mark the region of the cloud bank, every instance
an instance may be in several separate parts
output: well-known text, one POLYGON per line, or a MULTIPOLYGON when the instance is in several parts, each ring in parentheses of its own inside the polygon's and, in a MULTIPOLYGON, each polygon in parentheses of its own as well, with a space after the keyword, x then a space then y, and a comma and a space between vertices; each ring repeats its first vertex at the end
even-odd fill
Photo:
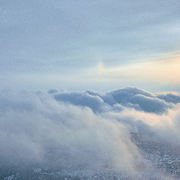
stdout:
MULTIPOLYGON (((20 168, 27 166, 38 167, 38 168, 60 172, 69 171, 78 172, 90 172, 90 176, 86 173, 83 178, 84 179, 91 176, 91 179, 97 179, 92 175, 101 172, 105 173, 114 172, 117 178, 134 179, 175 179, 180 177, 180 171, 177 169, 180 162, 180 155, 178 151, 180 139, 180 94, 171 92, 155 94, 136 88, 129 87, 105 93, 91 91, 81 92, 70 92, 63 90, 58 90, 52 89, 47 92, 38 91, 40 92, 4 90, 0 92, 0 159, 2 163, 0 170, 14 166, 20 168)), ((80 174, 76 174, 80 179, 80 174)), ((107 174, 106 179, 110 179, 107 174)))

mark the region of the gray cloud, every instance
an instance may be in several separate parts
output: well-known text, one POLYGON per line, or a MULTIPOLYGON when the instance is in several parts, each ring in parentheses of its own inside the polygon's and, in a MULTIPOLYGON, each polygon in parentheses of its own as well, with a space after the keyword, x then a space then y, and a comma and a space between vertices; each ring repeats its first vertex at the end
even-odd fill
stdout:
MULTIPOLYGON (((94 112, 99 112, 108 110, 112 108, 116 108, 118 104, 119 108, 121 106, 119 110, 123 110, 122 109, 122 106, 132 108, 139 110, 142 110, 146 112, 161 113, 165 113, 168 109, 172 107, 174 102, 172 101, 167 102, 166 98, 163 99, 164 95, 160 95, 156 96, 156 95, 146 91, 140 89, 128 87, 128 88, 121 89, 114 91, 106 93, 99 93, 91 91, 87 91, 83 93, 78 93, 76 92, 72 93, 66 92, 60 93, 56 93, 54 96, 56 100, 71 103, 77 105, 90 107, 94 112)), ((169 93, 169 97, 173 96, 175 100, 175 96, 169 93)))
POLYGON ((157 95, 158 98, 163 100, 169 103, 174 103, 175 104, 180 103, 180 95, 176 93, 163 93, 165 94, 161 94, 157 95))
POLYGON ((110 106, 113 105, 115 102, 112 97, 109 96, 102 93, 99 93, 91 91, 87 91, 83 93, 72 93, 67 92, 58 94, 54 94, 56 95, 54 96, 56 100, 65 102, 75 104, 73 105, 85 106, 90 108, 95 112, 100 112, 105 110, 112 107, 110 106))
POLYGON ((39 71, 39 64, 42 70, 46 71, 53 62, 57 65, 52 68, 57 71, 63 67, 84 67, 95 66, 98 62, 97 56, 102 55, 107 65, 116 65, 122 64, 139 59, 144 59, 148 56, 154 57, 154 54, 164 52, 178 50, 179 44, 177 40, 179 32, 177 24, 179 19, 179 8, 180 4, 177 0, 170 3, 167 1, 158 1, 128 2, 124 1, 118 2, 103 1, 102 3, 91 1, 87 3, 81 2, 68 1, 68 3, 64 1, 60 2, 55 1, 47 2, 38 1, 34 2, 20 1, 22 2, 1 1, 1 18, 2 20, 0 25, 2 34, 2 40, 0 45, 1 49, 1 70, 13 72, 25 71, 31 72, 32 70, 39 71))

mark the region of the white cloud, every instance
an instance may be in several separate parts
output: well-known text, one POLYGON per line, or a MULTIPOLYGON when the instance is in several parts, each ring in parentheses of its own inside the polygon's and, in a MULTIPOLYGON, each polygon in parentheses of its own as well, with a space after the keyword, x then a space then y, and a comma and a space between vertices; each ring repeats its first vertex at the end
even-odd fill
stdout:
MULTIPOLYGON (((1 118, 0 122, 1 136, 0 140, 1 146, 1 158, 8 163, 26 162, 30 163, 33 158, 34 163, 39 162, 46 163, 50 165, 55 165, 64 168, 69 168, 77 170, 77 168, 97 169, 106 167, 113 168, 117 170, 128 171, 129 168, 133 172, 135 170, 133 162, 135 157, 140 156, 134 144, 130 140, 127 132, 125 131, 123 126, 115 121, 111 121, 94 114, 89 108, 82 108, 57 102, 55 99, 51 98, 48 94, 41 92, 35 94, 33 93, 24 91, 24 92, 12 94, 13 93, 1 93, 1 118), (133 147, 133 152, 130 151, 133 147)), ((88 100, 85 96, 84 100, 88 100)))
MULTIPOLYGON (((38 164, 43 167, 73 170, 77 170, 108 171, 109 168, 119 173, 127 175, 133 179, 150 179, 153 174, 160 179, 165 179, 160 167, 159 169, 153 164, 155 160, 147 161, 148 153, 145 157, 142 153, 146 153, 146 146, 139 147, 132 139, 132 133, 145 136, 148 142, 158 143, 166 145, 172 149, 178 146, 180 132, 178 127, 180 126, 179 119, 179 104, 171 98, 171 93, 168 94, 158 95, 135 88, 127 88, 106 93, 102 93, 90 91, 82 92, 68 92, 61 90, 52 90, 48 93, 44 92, 35 92, 25 91, 17 92, 8 90, 0 92, 0 153, 0 158, 3 164, 19 165, 22 164, 38 164), (151 107, 157 107, 157 112, 151 107)), ((176 97, 180 97, 177 93, 176 97)), ((176 155, 175 151, 171 151, 176 155)))

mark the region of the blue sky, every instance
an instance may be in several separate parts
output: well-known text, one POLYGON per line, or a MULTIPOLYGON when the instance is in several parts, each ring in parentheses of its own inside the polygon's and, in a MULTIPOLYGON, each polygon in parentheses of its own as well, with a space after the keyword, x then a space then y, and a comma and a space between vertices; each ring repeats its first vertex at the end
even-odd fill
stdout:
POLYGON ((180 91, 180 57, 179 53, 180 45, 180 1, 176 0, 158 0, 154 1, 130 0, 112 1, 114 0, 88 1, 79 0, 77 1, 68 0, 36 1, 20 1, 0 0, 0 73, 1 89, 6 87, 25 88, 33 90, 47 90, 53 88, 61 88, 71 90, 82 90, 91 89, 101 91, 107 91, 128 86, 134 86, 155 92, 164 91, 180 91))

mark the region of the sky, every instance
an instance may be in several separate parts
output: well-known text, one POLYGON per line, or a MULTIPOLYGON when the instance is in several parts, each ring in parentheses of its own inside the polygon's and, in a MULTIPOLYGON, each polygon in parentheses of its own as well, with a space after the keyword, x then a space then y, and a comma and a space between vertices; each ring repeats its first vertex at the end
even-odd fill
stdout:
POLYGON ((152 92, 175 91, 180 92, 180 17, 180 1, 176 0, 136 0, 122 0, 118 1, 112 0, 90 1, 76 0, 53 0, 49 1, 43 0, 30 1, 24 0, 19 1, 7 0, 0 0, 0 89, 10 88, 37 90, 48 90, 52 88, 61 89, 66 89, 72 91, 83 91, 89 89, 106 92, 115 89, 126 87, 138 87, 152 92))
MULTIPOLYGON (((107 178, 105 173, 114 172, 127 176, 129 180, 153 179, 164 180, 174 180, 180 176, 179 166, 180 128, 180 13, 180 0, 174 0, 82 0, 23 0, 19 1, 9 0, 0 0, 0 145, 0 171, 7 167, 16 166, 18 170, 29 165, 48 168, 56 170, 63 169, 67 171, 71 170, 80 175, 90 170, 94 173, 101 172, 107 178), (139 143, 133 141, 133 135, 139 135, 139 143), (169 172, 169 167, 176 171, 169 172), (138 146, 140 141, 145 144, 138 146), (168 169, 163 168, 168 164, 168 169)), ((0 179, 4 175, 0 173, 0 179)))

